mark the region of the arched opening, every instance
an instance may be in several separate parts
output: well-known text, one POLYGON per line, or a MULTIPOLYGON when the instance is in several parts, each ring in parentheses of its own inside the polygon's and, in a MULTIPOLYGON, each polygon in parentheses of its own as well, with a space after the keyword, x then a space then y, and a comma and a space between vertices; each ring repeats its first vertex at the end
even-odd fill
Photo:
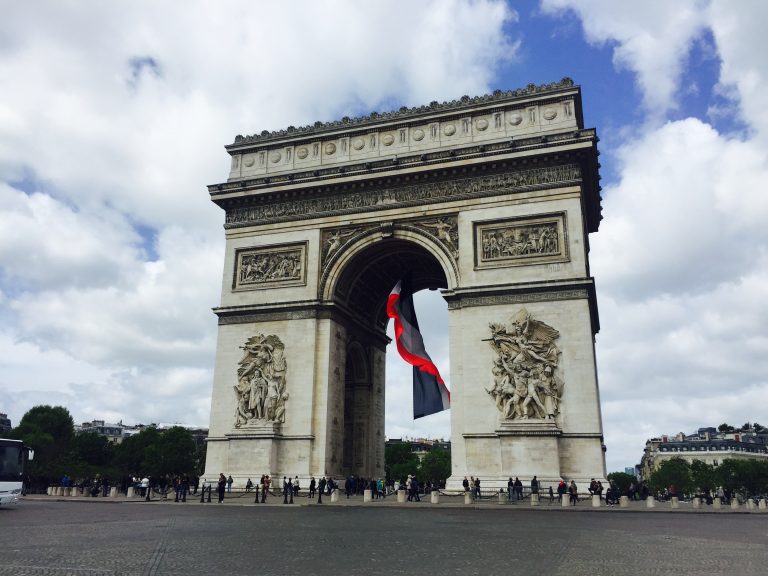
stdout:
MULTIPOLYGON (((387 329, 386 300, 393 287, 406 273, 410 272, 414 291, 448 288, 448 278, 441 261, 426 247, 409 239, 390 237, 360 246, 351 257, 347 258, 337 276, 330 294, 336 306, 345 313, 338 315, 346 330, 343 406, 336 411, 343 413, 342 452, 339 473, 345 476, 352 475, 366 478, 383 476, 384 470, 386 365, 394 356, 401 367, 397 372, 399 378, 408 382, 398 382, 398 393, 395 397, 397 418, 404 422, 412 420, 404 401, 405 394, 410 402, 411 388, 411 370, 397 355, 394 344, 387 346, 387 329)), ((432 291, 432 306, 446 306, 443 299, 432 291)), ((447 316, 441 315, 443 323, 441 329, 442 337, 447 340, 447 316)), ((427 314, 422 324, 431 324, 427 314)))

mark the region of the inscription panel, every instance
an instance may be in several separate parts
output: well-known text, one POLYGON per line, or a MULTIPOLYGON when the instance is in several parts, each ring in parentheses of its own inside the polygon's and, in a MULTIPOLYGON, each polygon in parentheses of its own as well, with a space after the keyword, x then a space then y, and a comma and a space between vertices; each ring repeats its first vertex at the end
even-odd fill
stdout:
POLYGON ((475 269, 528 265, 545 263, 549 264, 569 261, 565 212, 561 212, 533 217, 526 217, 475 223, 474 228, 475 256, 475 269))
POLYGON ((294 244, 276 245, 253 248, 240 249, 236 251, 235 266, 233 278, 233 290, 242 290, 265 289, 276 287, 298 286, 306 284, 306 262, 307 242, 294 244))

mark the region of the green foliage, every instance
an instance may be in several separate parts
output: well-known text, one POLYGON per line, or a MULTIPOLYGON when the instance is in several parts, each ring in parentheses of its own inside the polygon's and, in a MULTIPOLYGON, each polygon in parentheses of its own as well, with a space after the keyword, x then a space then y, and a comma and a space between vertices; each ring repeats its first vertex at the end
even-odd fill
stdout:
POLYGON ((396 481, 403 480, 410 474, 417 474, 419 471, 419 459, 412 451, 410 443, 406 442, 402 443, 385 446, 385 474, 388 479, 392 479, 396 481))
POLYGON ((768 462, 749 459, 742 460, 726 459, 716 470, 715 476, 717 481, 724 489, 741 493, 747 496, 758 496, 768 494, 768 462))
POLYGON ((633 475, 622 472, 612 472, 607 475, 607 479, 620 490, 622 494, 628 492, 630 484, 634 484, 636 490, 638 488, 639 484, 637 477, 633 475))
POLYGON ((419 475, 425 480, 433 480, 437 482, 443 482, 451 475, 451 455, 449 451, 439 448, 435 448, 426 454, 421 463, 419 475))
POLYGON ((190 432, 181 427, 173 427, 161 434, 155 427, 147 427, 138 434, 125 439, 116 449, 115 462, 122 474, 141 475, 148 475, 155 478, 166 475, 193 475, 197 472, 198 452, 190 432))
POLYGON ((72 463, 72 457, 71 450, 74 433, 74 422, 66 407, 41 405, 32 408, 23 416, 18 426, 12 430, 10 437, 23 440, 26 445, 34 449, 36 458, 26 467, 25 473, 34 483, 43 485, 57 480, 70 470, 72 463))
POLYGON ((719 426, 718 427, 718 431, 726 433, 735 431, 734 427, 726 423, 724 423, 719 426))
POLYGON ((691 479, 695 490, 697 490, 701 492, 714 491, 718 484, 716 476, 715 467, 700 460, 694 460, 690 465, 691 479))
POLYGON ((653 472, 650 478, 649 484, 652 489, 658 491, 673 487, 679 493, 688 493, 692 491, 694 487, 691 475, 691 469, 689 463, 680 457, 675 457, 661 463, 658 469, 653 472))

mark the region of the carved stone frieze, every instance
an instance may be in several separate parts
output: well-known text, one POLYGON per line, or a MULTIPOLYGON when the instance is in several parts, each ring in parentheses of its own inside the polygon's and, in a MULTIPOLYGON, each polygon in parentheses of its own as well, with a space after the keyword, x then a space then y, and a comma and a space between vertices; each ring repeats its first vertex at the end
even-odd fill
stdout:
POLYGON ((568 250, 565 221, 565 212, 555 214, 521 218, 475 224, 475 253, 477 268, 524 265, 568 261, 568 250))
POLYGON ((291 286, 305 284, 306 266, 306 243, 275 246, 241 249, 236 252, 233 289, 237 290, 291 286))
POLYGON ((492 370, 492 387, 485 390, 493 400, 504 421, 536 421, 553 422, 559 412, 564 384, 558 373, 560 351, 554 342, 560 337, 557 330, 534 318, 523 307, 512 319, 509 325, 490 323, 491 337, 487 340, 497 356, 494 360, 492 370))
POLYGON ((468 296, 448 299, 448 309, 452 310, 464 307, 479 306, 488 306, 510 304, 520 304, 532 302, 557 301, 589 298, 589 292, 585 289, 576 289, 574 290, 563 290, 539 292, 529 292, 491 295, 468 296))
POLYGON ((412 205, 419 205, 493 195, 522 188, 575 182, 581 180, 581 169, 576 163, 532 169, 513 171, 487 176, 388 188, 378 188, 369 191, 347 192, 324 197, 300 199, 282 200, 256 206, 236 208, 227 210, 225 228, 320 217, 343 213, 368 212, 412 205))
POLYGON ((286 377, 287 363, 284 356, 284 346, 278 336, 259 334, 250 338, 241 348, 245 352, 238 364, 237 375, 237 384, 233 386, 236 395, 235 428, 274 427, 285 422, 285 404, 289 397, 286 387, 286 377))

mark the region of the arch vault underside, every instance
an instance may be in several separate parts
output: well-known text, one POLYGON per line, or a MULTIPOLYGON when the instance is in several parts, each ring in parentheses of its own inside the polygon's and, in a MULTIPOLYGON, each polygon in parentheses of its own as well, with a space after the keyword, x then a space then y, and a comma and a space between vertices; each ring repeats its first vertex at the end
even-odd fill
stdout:
POLYGON ((386 327, 386 297, 405 272, 411 273, 414 290, 441 290, 449 309, 452 471, 448 486, 458 486, 465 475, 481 476, 487 485, 505 485, 509 475, 555 482, 564 477, 580 480, 605 476, 600 408, 594 357, 594 335, 599 327, 593 280, 589 275, 588 234, 597 230, 601 214, 595 130, 583 129, 579 88, 567 80, 558 83, 351 120, 236 139, 228 148, 232 168, 227 182, 208 187, 212 198, 226 213, 226 249, 215 368, 206 477, 225 472, 240 483, 263 474, 297 477, 383 476, 386 327))

